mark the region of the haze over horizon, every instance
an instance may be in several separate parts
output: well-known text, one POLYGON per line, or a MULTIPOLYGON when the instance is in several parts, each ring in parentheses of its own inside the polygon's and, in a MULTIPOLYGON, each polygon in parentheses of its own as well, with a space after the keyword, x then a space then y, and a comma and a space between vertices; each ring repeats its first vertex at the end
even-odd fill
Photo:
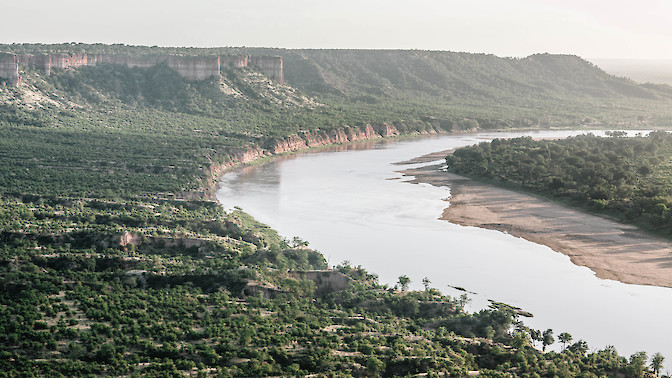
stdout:
POLYGON ((62 43, 69 42, 198 47, 242 46, 294 48, 416 49, 457 51, 519 57, 543 52, 576 55, 589 59, 637 59, 660 60, 672 59, 672 26, 667 18, 672 12, 672 3, 659 0, 623 1, 537 0, 513 0, 506 2, 491 0, 475 0, 470 2, 419 0, 412 5, 402 0, 346 0, 339 2, 316 0, 292 0, 281 2, 267 0, 231 1, 201 0, 190 3, 172 0, 93 2, 81 0, 64 0, 57 2, 35 0, 0 4, 0 13, 7 15, 0 25, 0 43, 62 43))

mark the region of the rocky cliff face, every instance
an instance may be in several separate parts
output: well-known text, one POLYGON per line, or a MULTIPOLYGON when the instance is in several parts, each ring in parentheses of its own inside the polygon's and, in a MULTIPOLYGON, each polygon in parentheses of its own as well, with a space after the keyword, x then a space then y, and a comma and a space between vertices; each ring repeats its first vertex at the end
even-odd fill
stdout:
POLYGON ((51 68, 66 68, 86 66, 93 66, 104 63, 121 65, 129 67, 149 68, 164 62, 186 80, 198 80, 217 79, 221 78, 220 70, 222 66, 232 66, 238 68, 248 67, 252 66, 258 69, 261 73, 282 84, 284 83, 282 57, 255 57, 247 55, 227 56, 189 56, 167 55, 140 55, 136 56, 122 55, 87 54, 64 54, 16 55, 8 53, 0 53, 0 77, 6 80, 10 85, 17 86, 20 80, 18 68, 19 64, 38 68, 44 71, 47 76, 51 73, 51 68))
POLYGON ((13 86, 17 86, 19 82, 19 77, 17 57, 13 54, 4 53, 0 53, 0 79, 4 79, 8 84, 13 86))
POLYGON ((220 62, 221 66, 232 66, 237 68, 241 68, 249 66, 249 61, 250 55, 230 55, 228 56, 220 56, 220 62))
POLYGON ((175 70, 181 76, 187 80, 195 81, 196 80, 204 80, 212 78, 220 79, 220 61, 219 57, 200 57, 196 56, 190 57, 168 56, 166 60, 169 67, 175 70))
MULTIPOLYGON (((28 66, 35 67, 45 72, 47 76, 50 75, 52 65, 51 60, 52 56, 45 54, 38 55, 21 55, 17 56, 17 61, 23 64, 28 66)), ((18 65, 17 68, 18 71, 18 65)))
POLYGON ((281 84, 285 83, 284 82, 283 67, 283 62, 282 57, 276 56, 261 56, 257 57, 251 57, 252 65, 256 67, 266 76, 267 76, 281 84))

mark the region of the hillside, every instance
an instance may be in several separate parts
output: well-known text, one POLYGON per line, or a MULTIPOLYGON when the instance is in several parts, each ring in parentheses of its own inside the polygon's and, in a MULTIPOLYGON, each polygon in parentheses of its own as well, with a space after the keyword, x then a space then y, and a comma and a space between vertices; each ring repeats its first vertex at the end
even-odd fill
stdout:
MULTIPOLYGON (((672 88, 666 85, 638 84, 630 80, 609 75, 594 65, 575 56, 542 54, 521 58, 502 58, 491 55, 434 51, 366 50, 297 50, 252 48, 184 49, 135 46, 65 44, 61 45, 0 45, 0 50, 18 55, 62 54, 85 54, 98 57, 152 57, 161 56, 210 58, 215 57, 280 57, 282 69, 274 66, 274 70, 250 67, 270 79, 281 76, 287 87, 324 105, 319 112, 326 114, 322 121, 328 127, 354 126, 368 122, 392 122, 437 120, 445 128, 469 128, 536 127, 590 125, 617 125, 621 127, 666 124, 672 119, 667 106, 672 98, 672 88)), ((211 92, 204 94, 204 101, 194 101, 202 112, 219 119, 222 108, 233 105, 221 101, 222 94, 211 92), (210 110, 209 102, 215 105, 218 111, 210 110)), ((228 73, 222 72, 226 87, 252 97, 267 98, 263 93, 256 93, 254 85, 245 85, 245 80, 232 83, 228 73)), ((297 112, 294 118, 276 114, 276 123, 289 123, 310 129, 313 122, 299 117, 305 112, 297 112)), ((64 95, 78 94, 77 87, 64 95)), ((106 58, 110 61, 119 62, 119 58, 106 58)), ((229 66, 222 61, 223 72, 229 66)), ((84 66, 74 71, 92 68, 84 66)), ((24 72, 23 76, 31 76, 31 72, 24 72)))
POLYGON ((492 55, 422 51, 301 50, 284 55, 286 80, 296 87, 316 96, 325 96, 341 103, 344 98, 362 108, 382 106, 392 102, 402 113, 415 114, 421 111, 440 119, 449 114, 476 119, 481 127, 521 126, 543 126, 568 124, 642 122, 657 122, 669 120, 669 115, 662 105, 671 99, 672 90, 669 86, 640 85, 626 79, 613 77, 590 63, 575 56, 540 54, 521 59, 501 58, 492 55))
POLYGON ((302 51, 242 48, 192 49, 67 44, 61 45, 1 45, 4 72, 17 72, 0 90, 0 288, 0 371, 8 376, 82 375, 217 376, 381 375, 446 374, 461 376, 475 370, 486 376, 591 376, 640 375, 647 371, 645 353, 622 358, 613 348, 591 352, 585 342, 563 335, 563 352, 541 352, 536 348, 554 343, 553 333, 530 329, 518 320, 520 312, 503 304, 471 315, 463 311, 466 298, 449 298, 429 286, 423 292, 409 292, 378 284, 376 276, 347 263, 327 271, 324 257, 298 238, 290 241, 240 211, 225 212, 209 195, 213 184, 222 170, 235 164, 315 146, 407 134, 521 126, 540 127, 570 125, 590 119, 599 124, 647 125, 666 120, 670 94, 668 87, 641 86, 609 76, 575 57, 539 56, 517 61, 481 55, 406 51, 302 51), (284 82, 258 64, 231 65, 225 56, 282 56, 284 82), (209 66, 208 77, 191 74, 209 66))

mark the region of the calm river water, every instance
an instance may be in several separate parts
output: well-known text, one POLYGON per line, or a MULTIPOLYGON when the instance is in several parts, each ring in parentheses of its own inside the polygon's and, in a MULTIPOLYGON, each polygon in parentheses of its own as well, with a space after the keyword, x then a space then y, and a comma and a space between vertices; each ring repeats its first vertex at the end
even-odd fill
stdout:
POLYGON ((485 307, 488 299, 504 302, 534 313, 534 318, 525 319, 526 325, 543 330, 551 327, 556 333, 568 332, 578 339, 587 341, 591 349, 601 349, 611 344, 623 355, 628 356, 636 351, 659 352, 672 360, 672 293, 672 289, 624 284, 615 281, 599 279, 587 268, 573 265, 567 257, 548 248, 501 232, 457 225, 439 219, 450 195, 449 188, 407 183, 409 179, 396 171, 418 165, 402 166, 392 164, 430 153, 476 143, 490 138, 529 135, 537 137, 565 137, 586 131, 549 131, 545 132, 495 133, 440 136, 409 140, 384 140, 283 157, 259 166, 247 167, 225 174, 221 179, 217 197, 225 209, 237 206, 277 230, 288 239, 298 236, 323 253, 332 266, 347 260, 379 275, 381 283, 394 284, 401 274, 411 278, 413 288, 420 289, 423 277, 429 278, 432 286, 451 296, 463 294, 449 286, 463 287, 476 294, 469 294, 472 311, 485 307))

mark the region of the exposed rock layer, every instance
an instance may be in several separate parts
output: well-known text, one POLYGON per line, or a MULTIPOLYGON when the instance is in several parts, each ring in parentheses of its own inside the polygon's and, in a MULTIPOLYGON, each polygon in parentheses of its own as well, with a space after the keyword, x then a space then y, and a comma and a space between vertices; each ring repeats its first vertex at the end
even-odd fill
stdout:
POLYGON ((282 84, 284 83, 283 64, 282 57, 276 56, 253 56, 247 55, 225 56, 189 56, 167 55, 134 55, 84 54, 62 54, 58 53, 37 55, 16 55, 8 53, 0 53, 0 76, 11 85, 18 86, 20 81, 19 72, 19 64, 34 67, 44 71, 46 75, 50 75, 52 68, 66 68, 88 66, 94 66, 100 64, 116 64, 131 67, 149 68, 164 62, 186 80, 198 80, 217 79, 221 77, 220 71, 222 66, 230 66, 238 68, 255 67, 266 76, 282 84))
MULTIPOLYGON (((228 155, 224 157, 224 163, 213 162, 210 166, 210 173, 206 187, 213 191, 216 181, 226 169, 238 164, 246 164, 262 158, 284 153, 288 153, 310 148, 397 136, 403 134, 435 134, 446 131, 431 124, 414 122, 408 123, 401 122, 397 123, 377 123, 358 126, 348 126, 341 128, 329 130, 315 130, 301 132, 284 137, 276 138, 267 142, 263 148, 253 144, 247 147, 236 148, 228 151, 228 155)), ((213 195, 214 191, 208 194, 213 195)))
POLYGON ((7 83, 13 86, 17 86, 19 82, 18 62, 16 55, 7 53, 0 53, 0 79, 4 79, 7 83))

